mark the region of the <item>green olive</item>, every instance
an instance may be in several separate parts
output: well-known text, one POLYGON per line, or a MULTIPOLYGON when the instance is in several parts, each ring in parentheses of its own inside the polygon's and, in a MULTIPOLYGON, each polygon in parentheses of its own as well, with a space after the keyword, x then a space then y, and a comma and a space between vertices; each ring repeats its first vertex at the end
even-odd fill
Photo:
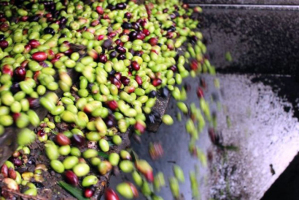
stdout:
POLYGON ((52 160, 50 164, 53 169, 58 173, 63 173, 65 169, 64 165, 58 160, 52 160))

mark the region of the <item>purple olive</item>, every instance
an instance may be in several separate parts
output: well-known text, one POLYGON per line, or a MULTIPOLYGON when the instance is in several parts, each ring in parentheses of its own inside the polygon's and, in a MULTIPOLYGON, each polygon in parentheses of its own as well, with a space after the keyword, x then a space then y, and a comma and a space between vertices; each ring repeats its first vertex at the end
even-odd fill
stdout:
POLYGON ((71 139, 72 143, 73 144, 77 146, 83 146, 85 143, 85 138, 83 136, 76 134, 74 134, 71 139))

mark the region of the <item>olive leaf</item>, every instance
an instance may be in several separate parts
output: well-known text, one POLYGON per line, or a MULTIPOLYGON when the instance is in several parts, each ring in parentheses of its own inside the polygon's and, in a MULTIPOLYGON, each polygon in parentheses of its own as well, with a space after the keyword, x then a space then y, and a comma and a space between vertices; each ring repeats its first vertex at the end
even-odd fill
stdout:
POLYGON ((104 158, 108 158, 109 156, 109 155, 103 152, 98 152, 98 155, 104 158))
POLYGON ((59 185, 68 192, 79 200, 87 200, 89 199, 82 196, 82 191, 77 188, 72 186, 68 184, 63 181, 59 181, 59 185))
POLYGON ((115 145, 110 141, 108 141, 108 143, 110 147, 115 145))

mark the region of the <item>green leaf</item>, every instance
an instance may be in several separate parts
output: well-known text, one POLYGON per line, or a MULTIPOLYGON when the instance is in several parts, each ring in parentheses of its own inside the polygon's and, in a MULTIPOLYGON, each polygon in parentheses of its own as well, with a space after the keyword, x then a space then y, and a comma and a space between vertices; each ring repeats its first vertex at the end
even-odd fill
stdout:
POLYGON ((68 184, 63 181, 59 181, 59 185, 64 189, 75 197, 79 200, 87 200, 89 199, 82 196, 82 191, 77 188, 74 187, 68 184))
POLYGON ((103 152, 98 152, 98 155, 104 158, 108 158, 109 156, 109 155, 103 152))
POLYGON ((108 141, 109 147, 114 146, 114 144, 110 141, 108 141))

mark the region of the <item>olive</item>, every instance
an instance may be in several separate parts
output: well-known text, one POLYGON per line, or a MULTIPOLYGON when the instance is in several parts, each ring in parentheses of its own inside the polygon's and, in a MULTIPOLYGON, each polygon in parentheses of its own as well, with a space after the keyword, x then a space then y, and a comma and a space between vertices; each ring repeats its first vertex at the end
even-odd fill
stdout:
POLYGON ((48 27, 44 29, 44 33, 47 34, 55 35, 55 30, 53 28, 49 27, 48 27))
POLYGON ((110 55, 110 58, 115 58, 117 56, 117 52, 116 51, 112 51, 109 55, 110 55))
POLYGON ((130 41, 132 41, 136 39, 138 32, 136 31, 132 31, 131 33, 130 31, 129 37, 130 41))
POLYGON ((125 60, 126 59, 126 55, 124 54, 119 54, 118 59, 121 60, 125 60))
POLYGON ((116 3, 116 8, 119 9, 123 10, 124 9, 126 8, 127 4, 125 3, 118 3, 117 5, 116 3))
POLYGON ((157 91, 153 90, 151 91, 150 91, 148 95, 150 99, 151 98, 155 98, 157 95, 157 91))
POLYGON ((14 94, 20 91, 20 87, 19 82, 15 82, 11 85, 10 90, 13 94, 14 94))
POLYGON ((163 87, 161 90, 161 96, 165 98, 168 97, 169 93, 169 91, 167 87, 163 87))
POLYGON ((132 24, 128 22, 124 22, 122 25, 122 28, 127 29, 131 29, 132 28, 132 24))
POLYGON ((115 6, 111 4, 110 4, 106 7, 112 11, 116 9, 116 6, 115 6))
POLYGON ((102 45, 102 46, 104 49, 108 49, 112 44, 112 40, 110 39, 105 40, 102 45))
POLYGON ((169 32, 175 32, 176 30, 177 29, 173 26, 170 27, 166 30, 169 32))
POLYGON ((140 29, 140 25, 138 23, 134 22, 133 21, 131 25, 134 30, 139 31, 140 29))

